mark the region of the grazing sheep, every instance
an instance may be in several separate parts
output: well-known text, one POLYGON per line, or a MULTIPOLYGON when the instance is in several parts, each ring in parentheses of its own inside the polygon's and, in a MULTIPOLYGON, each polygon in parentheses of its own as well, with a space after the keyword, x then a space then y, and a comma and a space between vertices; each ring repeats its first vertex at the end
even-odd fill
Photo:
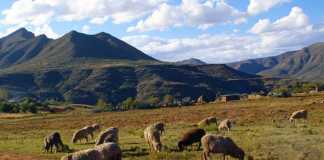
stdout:
POLYGON ((203 148, 202 159, 205 160, 209 160, 210 156, 210 153, 219 153, 223 154, 223 160, 225 160, 226 156, 228 156, 228 155, 234 158, 236 158, 240 160, 244 160, 245 155, 244 151, 235 144, 231 138, 227 137, 218 136, 216 135, 208 134, 203 137, 202 137, 201 141, 203 148))
POLYGON ((162 148, 162 145, 160 137, 164 131, 164 123, 160 122, 158 123, 154 123, 156 124, 151 125, 144 130, 144 137, 149 146, 151 152, 152 150, 155 151, 160 152, 162 148))
POLYGON ((208 117, 202 120, 198 123, 198 126, 210 125, 212 123, 216 123, 217 126, 217 118, 213 116, 209 116, 211 117, 208 117))
POLYGON ((118 132, 119 132, 118 128, 112 127, 110 128, 109 128, 106 130, 100 133, 100 134, 96 142, 96 145, 99 145, 104 143, 111 142, 118 143, 119 138, 118 136, 118 132))
POLYGON ((83 127, 88 130, 89 133, 88 133, 91 137, 93 140, 94 136, 94 132, 97 132, 95 131, 100 130, 100 126, 97 124, 92 124, 94 125, 83 127))
POLYGON ((307 120, 308 116, 308 111, 306 110, 301 110, 293 112, 289 119, 290 122, 295 122, 295 124, 297 119, 302 119, 307 120))
POLYGON ((88 137, 89 135, 94 136, 90 134, 92 134, 92 128, 91 126, 87 126, 83 128, 82 128, 79 130, 75 131, 72 137, 72 143, 77 143, 77 141, 80 141, 81 143, 82 139, 83 139, 87 140, 85 141, 88 142, 88 137))
POLYGON ((95 148, 79 151, 69 155, 62 157, 61 160, 121 160, 122 158, 122 152, 118 144, 114 143, 105 143, 103 144, 95 147, 95 148))
POLYGON ((224 130, 230 131, 231 127, 232 129, 232 124, 231 120, 227 119, 226 119, 222 121, 221 121, 218 127, 218 129, 219 131, 224 130))
POLYGON ((182 137, 178 143, 179 150, 182 151, 183 151, 183 149, 187 146, 192 145, 194 143, 199 143, 198 148, 199 151, 201 144, 201 139, 206 133, 203 129, 195 128, 196 129, 192 129, 185 133, 182 137))
POLYGON ((94 128, 94 131, 100 130, 100 125, 96 123, 91 126, 94 128))
POLYGON ((43 145, 45 152, 49 152, 50 149, 50 152, 53 152, 53 148, 55 145, 55 152, 58 152, 59 150, 59 146, 61 149, 61 151, 63 151, 65 147, 64 146, 63 141, 62 143, 61 137, 59 132, 54 132, 50 134, 44 138, 44 147, 43 145))
POLYGON ((294 114, 293 112, 289 118, 289 120, 291 123, 294 122, 296 124, 297 119, 302 119, 307 120, 308 111, 306 110, 298 110, 300 111, 295 111, 294 114))

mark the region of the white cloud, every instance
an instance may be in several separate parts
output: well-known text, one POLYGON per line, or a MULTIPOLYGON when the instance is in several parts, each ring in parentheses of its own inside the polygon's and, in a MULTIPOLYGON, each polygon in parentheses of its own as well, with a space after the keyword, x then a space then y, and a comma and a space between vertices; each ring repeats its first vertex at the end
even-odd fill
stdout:
POLYGON ((22 26, 31 28, 32 31, 36 30, 39 31, 46 31, 52 35, 56 35, 52 29, 50 29, 50 24, 56 21, 78 21, 85 20, 91 23, 99 25, 104 23, 110 19, 116 24, 121 23, 130 22, 149 14, 158 6, 167 0, 122 0, 118 1, 114 0, 43 0, 18 0, 13 2, 9 8, 2 11, 3 19, 0 20, 1 24, 8 26, 22 26))
POLYGON ((52 38, 57 38, 60 36, 55 32, 54 31, 51 26, 47 25, 49 24, 45 24, 41 26, 34 27, 34 33, 37 35, 44 34, 49 37, 52 38))
POLYGON ((88 33, 90 32, 91 28, 90 26, 86 25, 85 25, 81 28, 81 32, 89 34, 88 33))
POLYGON ((293 7, 290 12, 288 16, 283 17, 273 22, 268 19, 259 20, 251 29, 250 32, 257 35, 261 38, 261 44, 259 44, 263 46, 274 47, 285 47, 292 46, 309 44, 310 42, 314 42, 312 38, 317 36, 314 34, 321 34, 321 30, 316 28, 309 22, 309 18, 304 13, 302 9, 298 7, 293 7))
POLYGON ((292 0, 250 0, 250 2, 248 8, 248 13, 251 15, 256 15, 260 13, 268 11, 268 10, 277 5, 289 2, 292 0))
POLYGON ((324 41, 324 35, 323 24, 317 25, 310 24, 307 17, 299 7, 293 7, 288 16, 283 17, 273 22, 267 19, 257 22, 249 33, 216 34, 212 35, 201 35, 191 38, 179 38, 165 39, 144 35, 123 37, 123 39, 147 53, 157 58, 164 60, 171 60, 173 61, 190 58, 190 57, 199 58, 205 61, 213 63, 223 63, 237 61, 246 59, 263 57, 277 55, 284 52, 298 49, 320 41, 324 41))
POLYGON ((281 18, 272 23, 271 23, 269 19, 264 19, 260 20, 254 25, 250 31, 253 33, 259 34, 260 33, 271 32, 280 31, 280 32, 288 30, 300 29, 304 29, 308 27, 310 27, 311 24, 310 24, 308 16, 306 15, 300 7, 293 7, 290 12, 289 15, 281 18))
POLYGON ((197 27, 201 29, 205 29, 218 24, 227 23, 241 23, 245 21, 246 14, 237 10, 223 1, 219 0, 215 1, 216 0, 182 0, 181 5, 172 5, 164 3, 165 4, 160 5, 158 9, 153 12, 147 19, 139 21, 136 25, 128 28, 128 32, 135 31, 143 32, 145 31, 160 30, 164 30, 170 27, 184 26, 188 26, 197 27))

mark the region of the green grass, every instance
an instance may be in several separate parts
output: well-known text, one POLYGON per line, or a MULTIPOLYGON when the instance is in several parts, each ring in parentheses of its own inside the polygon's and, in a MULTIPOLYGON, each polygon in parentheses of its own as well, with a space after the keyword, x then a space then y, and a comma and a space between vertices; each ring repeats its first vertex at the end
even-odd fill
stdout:
MULTIPOLYGON (((151 159, 156 160, 195 160, 200 159, 201 151, 196 151, 196 146, 191 150, 180 152, 177 151, 177 142, 182 133, 191 128, 197 122, 207 116, 214 115, 221 119, 228 118, 236 119, 236 124, 231 132, 218 132, 215 125, 204 127, 209 133, 225 135, 233 138, 236 143, 244 149, 247 154, 251 155, 258 160, 321 160, 324 155, 324 131, 323 123, 324 113, 324 104, 312 103, 322 99, 323 95, 313 95, 315 96, 295 97, 284 99, 264 99, 253 101, 241 101, 224 104, 208 104, 201 106, 197 106, 177 108, 167 108, 151 110, 141 110, 113 113, 91 113, 85 109, 79 109, 69 113, 59 114, 47 114, 7 119, 0 116, 0 154, 6 154, 14 156, 30 156, 30 159, 41 159, 50 160, 59 159, 65 153, 49 154, 45 154, 41 152, 41 148, 44 136, 53 131, 60 131, 64 142, 68 144, 73 150, 79 150, 94 147, 94 141, 87 144, 70 144, 70 138, 75 130, 88 124, 99 123, 106 127, 116 126, 120 128, 120 144, 123 151, 123 157, 127 160, 147 160, 151 159), (162 139, 164 146, 164 151, 160 153, 149 153, 148 148, 144 141, 143 134, 143 129, 148 125, 157 121, 163 121, 167 123, 166 132, 162 139), (309 109, 310 119, 306 122, 300 122, 295 126, 289 123, 286 116, 292 112, 302 108, 309 109), (277 121, 272 122, 273 118, 277 121)), ((215 160, 219 155, 213 155, 215 160)))

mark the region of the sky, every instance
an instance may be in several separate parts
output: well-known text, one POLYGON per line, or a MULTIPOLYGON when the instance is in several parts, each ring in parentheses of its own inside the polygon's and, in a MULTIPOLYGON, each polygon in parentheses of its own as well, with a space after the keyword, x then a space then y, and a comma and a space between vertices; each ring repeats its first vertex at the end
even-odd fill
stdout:
POLYGON ((288 51, 300 49, 311 44, 324 41, 324 0, 0 0, 0 37, 5 36, 23 26, 37 35, 45 33, 48 37, 56 39, 68 32, 74 30, 88 34, 95 34, 101 32, 107 32, 127 42, 151 56, 164 61, 176 61, 191 58, 197 58, 210 63, 228 63, 247 59, 273 56, 288 51))

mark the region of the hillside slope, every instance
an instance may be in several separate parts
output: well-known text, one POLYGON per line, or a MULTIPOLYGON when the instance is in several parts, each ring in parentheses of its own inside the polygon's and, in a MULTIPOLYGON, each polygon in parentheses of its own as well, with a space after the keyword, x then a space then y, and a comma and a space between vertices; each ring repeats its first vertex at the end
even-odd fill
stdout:
POLYGON ((254 75, 250 75, 236 71, 224 65, 214 65, 215 69, 211 66, 203 66, 199 67, 193 66, 184 66, 166 65, 163 64, 159 65, 123 66, 114 66, 103 68, 75 69, 56 69, 44 71, 32 72, 17 72, 0 75, 0 87, 8 89, 12 92, 39 98, 43 100, 49 99, 64 100, 75 103, 95 104, 98 99, 103 99, 113 104, 117 104, 130 97, 140 100, 144 100, 152 96, 161 99, 168 94, 180 99, 187 97, 195 99, 202 95, 208 100, 213 100, 218 94, 243 93, 249 93, 266 89, 263 81, 254 75), (213 74, 214 71, 223 74, 213 74))
POLYGON ((285 53, 278 56, 271 57, 258 59, 255 59, 234 63, 228 65, 236 69, 247 73, 263 75, 274 77, 288 77, 300 79, 305 80, 324 80, 324 43, 317 43, 299 50, 285 53))
POLYGON ((2 39, 0 44, 4 52, 0 53, 4 57, 16 57, 10 59, 9 63, 4 63, 0 71, 0 88, 6 89, 13 98, 29 96, 44 100, 52 100, 52 99, 76 103, 95 104, 99 98, 114 104, 118 104, 126 99, 130 97, 140 100, 144 100, 154 97, 159 98, 161 101, 165 95, 171 95, 180 100, 188 97, 194 100, 202 95, 208 100, 213 100, 218 94, 243 93, 247 93, 259 91, 267 89, 262 79, 258 76, 244 73, 233 69, 224 65, 180 65, 158 61, 126 43, 106 33, 100 33, 93 35, 89 35, 72 31, 57 39, 52 40, 42 36, 35 37, 32 33, 24 29, 20 29, 14 33, 2 39), (11 56, 16 54, 19 53, 19 56, 11 56))

